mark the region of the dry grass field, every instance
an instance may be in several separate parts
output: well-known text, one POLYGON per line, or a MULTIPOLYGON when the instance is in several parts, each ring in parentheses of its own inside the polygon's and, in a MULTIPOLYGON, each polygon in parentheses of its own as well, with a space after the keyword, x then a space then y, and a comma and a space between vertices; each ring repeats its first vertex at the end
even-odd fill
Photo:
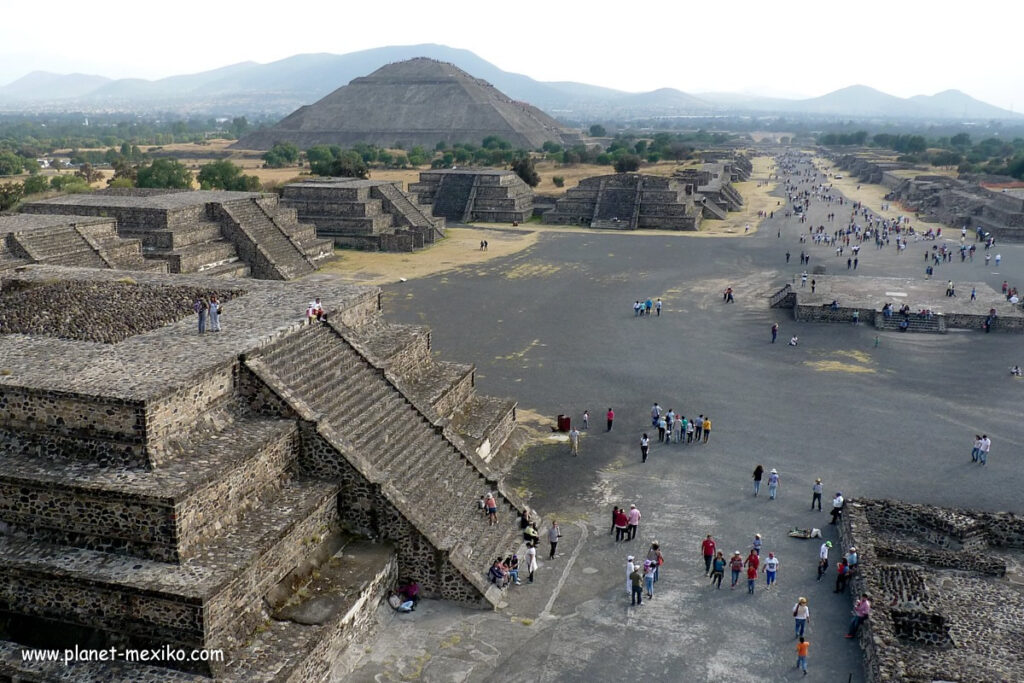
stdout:
MULTIPOLYGON (((855 178, 848 177, 828 160, 823 158, 815 158, 815 165, 822 171, 829 174, 838 173, 843 174, 843 179, 831 180, 832 185, 840 190, 847 198, 860 202, 878 214, 890 218, 895 218, 908 215, 898 204, 891 204, 885 200, 885 196, 889 191, 886 186, 864 183, 855 178), (890 206, 885 210, 881 209, 883 205, 890 206)), ((922 175, 922 171, 915 171, 912 175, 922 175)))

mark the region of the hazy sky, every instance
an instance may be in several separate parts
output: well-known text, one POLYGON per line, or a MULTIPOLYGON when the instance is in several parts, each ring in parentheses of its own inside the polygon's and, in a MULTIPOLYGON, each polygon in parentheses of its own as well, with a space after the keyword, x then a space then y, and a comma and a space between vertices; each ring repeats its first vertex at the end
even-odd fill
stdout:
POLYGON ((1001 107, 1024 110, 1024 2, 1017 0, 958 2, 906 0, 859 0, 855 2, 642 0, 614 2, 565 0, 494 2, 483 0, 284 1, 112 0, 90 4, 75 0, 51 0, 45 3, 6 2, 0 30, 0 85, 34 70, 93 73, 105 76, 155 78, 210 69, 249 60, 265 63, 303 52, 343 53, 387 45, 438 43, 472 51, 501 68, 543 80, 572 80, 636 92, 671 86, 687 92, 742 91, 785 96, 816 96, 847 85, 864 84, 901 97, 955 88, 1001 107))

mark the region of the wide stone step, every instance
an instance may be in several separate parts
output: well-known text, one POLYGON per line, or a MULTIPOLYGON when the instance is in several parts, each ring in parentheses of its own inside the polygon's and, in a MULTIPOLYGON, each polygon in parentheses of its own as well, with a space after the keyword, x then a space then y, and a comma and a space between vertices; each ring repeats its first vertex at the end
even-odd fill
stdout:
POLYGON ((205 268, 199 273, 205 276, 225 279, 248 277, 251 273, 251 269, 245 262, 238 259, 233 259, 219 265, 209 268, 205 268))
POLYGON ((53 542, 170 562, 202 552, 202 543, 215 535, 220 528, 234 522, 263 494, 281 485, 285 471, 298 455, 298 431, 294 422, 249 416, 226 424, 224 430, 195 443, 155 471, 100 466, 88 461, 39 457, 5 446, 0 479, 0 519, 13 528, 53 542))
POLYGON ((459 409, 470 397, 474 390, 474 366, 444 361, 433 361, 407 382, 405 387, 409 394, 421 402, 431 406, 437 416, 448 417, 459 409))
POLYGON ((167 261, 170 272, 177 273, 194 273, 231 261, 239 258, 234 244, 226 240, 218 239, 206 242, 190 245, 181 249, 150 252, 145 255, 149 258, 159 258, 167 261))
POLYGON ((337 488, 320 482, 290 482, 278 497, 227 529, 200 555, 178 565, 124 557, 95 551, 55 546, 36 540, 0 537, 0 602, 6 611, 113 633, 118 643, 128 636, 141 647, 226 648, 242 645, 262 619, 263 597, 304 559, 310 548, 325 538, 337 520, 337 488))

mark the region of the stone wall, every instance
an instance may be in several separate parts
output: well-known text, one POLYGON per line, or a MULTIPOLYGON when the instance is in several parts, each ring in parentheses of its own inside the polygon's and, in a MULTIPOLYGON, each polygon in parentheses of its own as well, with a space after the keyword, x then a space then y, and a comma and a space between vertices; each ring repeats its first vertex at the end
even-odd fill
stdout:
POLYGON ((851 581, 851 596, 868 593, 873 605, 872 615, 862 626, 859 638, 864 655, 866 679, 870 682, 952 680, 970 682, 1020 680, 1024 672, 1019 656, 1019 615, 1024 606, 1024 599, 1019 590, 1002 579, 1007 570, 1007 561, 996 548, 1024 549, 1024 519, 1012 513, 993 513, 919 505, 889 500, 848 500, 839 532, 843 549, 856 545, 859 556, 859 569, 851 581), (985 667, 976 666, 983 658, 985 667))

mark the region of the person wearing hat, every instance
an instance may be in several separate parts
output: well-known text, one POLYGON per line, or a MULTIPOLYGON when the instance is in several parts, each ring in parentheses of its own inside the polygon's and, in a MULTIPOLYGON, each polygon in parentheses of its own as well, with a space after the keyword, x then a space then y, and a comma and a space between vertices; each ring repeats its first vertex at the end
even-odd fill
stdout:
POLYGON ((768 479, 769 495, 769 499, 773 501, 776 497, 779 483, 779 476, 776 469, 774 467, 770 472, 768 479))
POLYGON ((737 583, 744 564, 744 561, 740 551, 736 550, 729 561, 729 565, 732 573, 731 589, 734 589, 737 583))
POLYGON ((825 574, 829 565, 828 557, 829 551, 833 545, 831 541, 826 541, 820 545, 819 558, 817 581, 820 581, 822 576, 825 574))
POLYGON ((841 516, 845 501, 841 492, 837 492, 833 500, 831 513, 832 519, 830 524, 835 525, 841 516))
POLYGON ((793 608, 793 614, 795 621, 795 639, 804 636, 806 626, 809 619, 809 611, 808 602, 805 597, 799 597, 793 608))
POLYGON ((627 579, 626 584, 626 591, 627 595, 631 594, 633 585, 631 577, 636 569, 636 565, 634 563, 634 556, 630 554, 627 558, 626 575, 627 579))
POLYGON ((643 577, 638 566, 634 566, 632 571, 628 576, 631 589, 631 605, 642 605, 643 593, 643 577))
POLYGON ((821 506, 821 502, 823 490, 823 486, 821 478, 816 478, 814 485, 812 487, 812 495, 811 510, 815 508, 815 503, 817 503, 818 512, 822 510, 821 506))

